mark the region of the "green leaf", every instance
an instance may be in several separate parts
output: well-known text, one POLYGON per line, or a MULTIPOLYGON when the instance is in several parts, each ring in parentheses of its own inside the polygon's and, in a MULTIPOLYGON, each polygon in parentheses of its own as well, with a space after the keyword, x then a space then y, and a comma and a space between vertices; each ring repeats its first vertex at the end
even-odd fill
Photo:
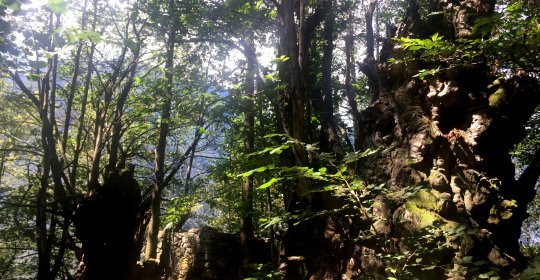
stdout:
POLYGON ((283 220, 279 217, 272 217, 272 219, 268 222, 265 224, 263 228, 265 229, 282 221, 283 220))
POLYGON ((275 80, 274 79, 274 75, 272 74, 268 74, 264 76, 265 79, 271 81, 275 80))
POLYGON ((419 70, 419 73, 415 75, 413 75, 413 77, 417 77, 421 80, 424 80, 426 76, 433 75, 437 74, 441 70, 439 66, 438 68, 434 69, 423 69, 419 70))
POLYGON ((124 39, 123 41, 124 45, 130 49, 133 53, 137 52, 139 48, 139 44, 133 40, 131 39, 124 39))
POLYGON ((29 74, 25 76, 27 77, 26 78, 31 81, 38 81, 40 79, 40 75, 36 74, 29 74))
POLYGON ((240 174, 239 176, 243 177, 243 178, 251 176, 256 170, 250 170, 250 171, 240 174))
POLYGON ((49 0, 47 4, 47 6, 52 12, 56 13, 65 14, 68 10, 67 3, 63 0, 49 0))
POLYGON ((479 34, 483 36, 487 35, 491 30, 494 23, 493 19, 491 17, 487 17, 483 18, 478 18, 472 28, 472 33, 475 34, 479 34))
MULTIPOLYGON (((393 274, 395 274, 397 271, 397 269, 393 267, 390 267, 386 268, 387 271, 393 274)), ((388 279, 390 279, 389 277, 388 279)))
POLYGON ((98 44, 97 43, 101 42, 101 34, 97 32, 90 31, 86 31, 85 34, 86 40, 87 38, 90 42, 94 43, 98 44))
POLYGON ((271 150, 270 153, 270 154, 274 154, 274 153, 279 155, 280 154, 284 151, 283 150, 287 149, 290 147, 286 145, 282 145, 282 146, 277 147, 271 150))
POLYGON ((289 57, 285 56, 286 55, 282 55, 274 60, 281 62, 285 62, 289 60, 289 57))
POLYGON ((244 178, 250 176, 254 173, 256 172, 258 173, 263 172, 267 170, 270 170, 275 169, 275 165, 271 164, 271 165, 264 166, 248 171, 237 176, 238 177, 242 177, 244 178))
POLYGON ((273 184, 279 181, 281 179, 279 178, 273 178, 271 179, 265 183, 260 186, 259 185, 259 189, 265 189, 269 187, 273 184))
POLYGON ((487 264, 487 262, 485 261, 478 261, 474 262, 474 265, 477 266, 481 266, 487 264))

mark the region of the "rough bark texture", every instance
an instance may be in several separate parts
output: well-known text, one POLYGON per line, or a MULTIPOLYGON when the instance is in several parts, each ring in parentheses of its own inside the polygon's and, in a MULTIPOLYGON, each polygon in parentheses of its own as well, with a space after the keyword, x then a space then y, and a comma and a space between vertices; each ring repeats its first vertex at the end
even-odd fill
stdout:
MULTIPOLYGON (((392 275, 386 270, 393 261, 380 255, 403 255, 412 257, 392 264, 400 267, 417 259, 420 264, 436 265, 432 270, 424 271, 410 269, 411 274, 423 275, 428 279, 470 279, 497 266, 501 278, 510 278, 525 265, 518 243, 522 221, 526 218, 526 206, 534 194, 534 184, 522 184, 514 178, 514 169, 509 152, 525 135, 524 125, 540 101, 538 80, 520 74, 498 82, 498 86, 489 86, 497 79, 485 63, 462 64, 428 63, 417 61, 393 64, 385 63, 389 57, 403 58, 403 49, 388 40, 381 53, 381 62, 375 61, 370 54, 360 68, 368 78, 372 96, 370 104, 361 114, 360 150, 368 148, 383 148, 380 152, 361 161, 359 167, 361 177, 374 184, 384 184, 383 192, 395 194, 377 197, 369 214, 357 213, 352 219, 330 215, 318 217, 290 228, 285 241, 286 254, 281 261, 286 265, 286 279, 349 279, 361 276, 382 279, 392 275), (425 237, 434 224, 443 231, 431 241, 417 245, 413 242, 425 237), (421 69, 436 69, 439 65, 442 71, 423 80, 413 77, 421 69), (431 252, 423 251, 418 246, 427 248, 438 242, 448 242, 449 246, 431 252), (478 261, 484 262, 483 267, 475 271, 478 261), (410 187, 422 187, 413 192, 410 187)), ((441 22, 428 24, 420 20, 414 1, 410 1, 408 16, 398 30, 399 36, 413 36, 424 38, 437 32, 437 28, 453 27, 450 38, 470 38, 472 25, 477 17, 491 15, 495 1, 440 1, 439 9, 443 9, 447 17, 440 17, 441 22)), ((308 209, 332 209, 333 202, 327 199, 317 202, 301 199, 298 204, 308 209)), ((302 181, 296 192, 302 193, 302 181)))
POLYGON ((377 183, 384 182, 393 192, 412 186, 430 186, 411 201, 391 200, 382 202, 375 212, 380 215, 374 225, 377 232, 399 240, 404 235, 430 225, 438 219, 451 228, 460 224, 472 229, 470 233, 452 241, 454 269, 447 275, 454 279, 465 278, 467 274, 458 263, 466 256, 473 256, 475 261, 483 260, 502 268, 514 269, 523 264, 518 242, 521 223, 525 217, 519 213, 527 207, 521 193, 525 191, 516 189, 514 177, 514 167, 508 152, 524 135, 523 125, 538 103, 538 85, 535 80, 523 76, 513 77, 500 86, 507 88, 508 99, 502 107, 494 108, 489 106, 489 101, 494 91, 486 89, 493 79, 484 65, 466 65, 449 69, 430 79, 423 81, 411 79, 415 68, 403 65, 396 65, 383 69, 380 79, 382 89, 376 101, 362 113, 364 132, 363 147, 392 147, 391 149, 364 162, 365 177, 377 183), (512 199, 516 201, 517 205, 511 204, 512 199))
MULTIPOLYGON (((369 107, 362 114, 363 139, 362 144, 363 148, 392 147, 385 152, 364 161, 364 177, 375 183, 385 183, 391 191, 399 191, 411 186, 429 186, 418 193, 411 200, 393 199, 382 201, 374 211, 378 219, 373 225, 376 232, 394 240, 400 251, 412 250, 399 242, 406 236, 422 230, 438 221, 447 229, 456 228, 461 225, 469 230, 466 234, 445 237, 452 243, 452 249, 435 256, 446 269, 432 272, 440 277, 444 274, 451 279, 463 279, 472 277, 468 256, 472 257, 472 261, 485 261, 491 266, 500 267, 502 276, 507 277, 524 265, 518 242, 522 222, 526 216, 526 205, 530 200, 534 184, 524 185, 517 183, 514 178, 515 173, 509 152, 525 136, 524 125, 540 101, 537 79, 519 75, 501 81, 497 87, 490 86, 496 79, 484 63, 454 65, 424 65, 420 62, 389 65, 382 61, 365 68, 373 69, 370 84, 378 84, 380 88, 369 107), (445 70, 422 81, 411 77, 423 68, 434 68, 438 66, 445 70)), ((493 13, 494 1, 464 1, 449 3, 441 1, 450 21, 446 25, 454 26, 454 38, 468 38, 472 36, 470 31, 475 19, 493 13)), ((413 30, 415 11, 410 11, 412 26, 405 23, 400 28, 401 37, 413 30)), ((388 44, 385 48, 393 48, 388 52, 399 59, 403 52, 399 47, 388 44)))

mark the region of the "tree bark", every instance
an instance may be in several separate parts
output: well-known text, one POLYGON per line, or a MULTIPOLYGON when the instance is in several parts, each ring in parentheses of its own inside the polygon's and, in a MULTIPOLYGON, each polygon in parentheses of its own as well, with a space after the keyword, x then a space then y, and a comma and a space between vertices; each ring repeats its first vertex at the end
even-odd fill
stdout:
MULTIPOLYGON (((281 95, 282 101, 278 118, 281 122, 281 131, 297 141, 290 151, 283 154, 283 164, 287 166, 309 166, 314 163, 310 161, 304 145, 309 141, 311 132, 309 129, 312 115, 311 108, 319 115, 323 128, 320 132, 321 137, 325 142, 321 141, 321 151, 329 151, 337 147, 337 136, 335 122, 333 118, 333 108, 331 78, 331 68, 333 44, 333 17, 331 19, 332 1, 328 0, 317 1, 315 6, 309 9, 307 1, 300 1, 296 9, 293 1, 283 0, 278 8, 278 17, 283 30, 280 34, 280 55, 284 55, 286 59, 279 68, 280 78, 288 86, 281 95), (315 49, 314 34, 324 21, 323 37, 326 42, 322 42, 325 52, 323 66, 311 70, 315 49), (316 84, 313 77, 322 72, 324 85, 316 84), (295 20, 295 12, 298 19, 298 25, 295 20), (308 16, 305 11, 312 11, 308 16)), ((298 225, 291 221, 284 241, 285 251, 282 260, 284 264, 285 275, 287 279, 306 279, 313 275, 317 279, 325 273, 316 275, 315 271, 331 271, 338 258, 333 259, 326 253, 330 252, 328 245, 320 243, 322 231, 314 229, 324 227, 321 219, 318 218, 298 225), (306 255, 319 256, 307 259, 306 255)), ((289 182, 289 186, 285 187, 285 208, 292 213, 308 209, 312 211, 323 210, 325 201, 321 194, 311 192, 316 184, 307 178, 300 176, 293 182, 289 182)), ((338 277, 334 270, 328 277, 338 277)))
POLYGON ((139 53, 137 49, 133 54, 133 60, 128 70, 127 81, 119 95, 116 106, 113 116, 112 125, 112 132, 110 144, 109 154, 109 158, 108 163, 105 169, 105 177, 108 177, 109 173, 116 169, 118 161, 118 154, 120 147, 120 139, 121 141, 123 123, 122 119, 125 103, 132 88, 137 69, 139 53))
MULTIPOLYGON (((521 200, 515 189, 520 183, 514 180, 514 168, 508 151, 524 137, 523 126, 540 101, 537 80, 518 74, 505 81, 501 87, 507 90, 514 99, 497 108, 490 105, 490 97, 495 91, 487 88, 496 78, 484 63, 455 65, 447 68, 443 65, 423 65, 419 63, 401 63, 390 65, 381 60, 375 67, 362 67, 371 84, 380 86, 373 96, 370 106, 361 113, 363 130, 362 145, 367 148, 390 147, 390 151, 369 158, 363 161, 364 176, 372 183, 385 183, 391 191, 405 190, 411 186, 429 186, 410 199, 402 201, 389 199, 382 201, 372 212, 378 218, 373 224, 376 233, 397 241, 392 245, 404 252, 407 248, 410 237, 430 227, 433 222, 438 221, 451 228, 465 227, 468 233, 456 237, 445 236, 453 246, 436 254, 418 253, 415 257, 430 258, 446 269, 435 269, 430 272, 435 278, 466 279, 477 276, 468 261, 484 261, 500 269, 499 275, 504 278, 513 276, 524 264, 518 242, 521 224, 524 218, 521 214, 526 207, 527 201, 521 200), (422 81, 413 77, 421 68, 441 66, 444 70, 422 81), (427 207, 425 201, 418 202, 428 196, 432 201, 432 208, 427 207)), ((445 10, 454 28, 454 38, 472 38, 471 28, 476 18, 490 15, 494 8, 494 1, 465 1, 445 10), (478 8, 473 11, 468 4, 478 8)), ((400 28, 401 36, 424 36, 416 24, 422 26, 421 19, 413 19, 418 12, 410 9, 411 19, 400 28)), ((379 260, 378 274, 384 274, 384 260, 379 260)), ((367 245, 365 250, 374 256, 378 249, 367 245)), ((395 58, 400 58, 400 52, 394 52, 395 58)), ((521 189, 531 189, 530 185, 521 189)))
MULTIPOLYGON (((524 136, 524 125, 540 102, 540 88, 537 79, 518 74, 503 80, 497 88, 487 87, 497 78, 484 62, 451 64, 417 61, 389 64, 387 58, 403 59, 404 51, 390 39, 383 44, 380 61, 376 61, 372 17, 378 1, 371 1, 366 14, 367 57, 359 68, 367 76, 371 94, 370 105, 359 114, 358 147, 384 150, 359 161, 359 176, 367 182, 383 188, 368 210, 356 210, 356 215, 349 220, 330 214, 319 216, 290 229, 285 239, 288 276, 292 279, 334 279, 345 274, 351 278, 364 276, 383 279, 396 276, 389 271, 415 260, 422 267, 434 266, 426 271, 411 266, 409 271, 413 276, 422 275, 431 279, 472 279, 496 266, 500 277, 511 278, 523 267, 524 259, 519 250, 518 239, 527 204, 534 195, 534 184, 540 175, 538 160, 533 162, 520 180, 514 180, 514 169, 509 152, 524 136), (441 71, 422 80, 414 77, 421 69, 442 67, 441 71), (508 96, 494 106, 494 92, 500 89, 508 96), (385 254, 406 256, 405 262, 384 258, 385 254), (417 240, 428 236, 434 238, 424 243, 417 240), (442 230, 437 236, 429 231, 434 229, 442 230), (437 249, 438 241, 449 245, 437 249), (479 260, 488 264, 477 268, 479 260)), ((473 38, 472 26, 477 18, 492 15, 495 2, 487 0, 455 1, 451 5, 444 1, 433 7, 443 7, 447 22, 429 26, 420 18, 415 1, 410 0, 407 16, 397 31, 399 35, 422 39, 435 33, 444 34, 443 26, 454 26, 448 38, 455 39, 473 38)), ((306 209, 319 209, 317 202, 304 199, 300 205, 306 209)), ((295 124, 289 123, 285 130, 289 135, 294 135, 295 124)), ((295 185, 295 192, 302 193, 302 183, 295 185)), ((330 203, 323 203, 323 209, 328 209, 330 203)))

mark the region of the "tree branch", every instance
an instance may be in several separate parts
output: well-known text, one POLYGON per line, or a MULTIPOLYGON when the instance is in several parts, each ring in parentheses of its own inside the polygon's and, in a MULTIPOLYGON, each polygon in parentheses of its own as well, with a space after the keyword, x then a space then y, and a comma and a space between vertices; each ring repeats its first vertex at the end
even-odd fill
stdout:
POLYGON ((9 74, 10 76, 17 85, 23 92, 28 97, 29 97, 33 104, 39 109, 40 107, 40 102, 38 99, 31 90, 28 89, 28 88, 20 78, 18 74, 16 73, 12 73, 10 72, 9 74))
POLYGON ((524 171, 517 181, 517 185, 519 186, 519 191, 521 192, 520 197, 523 197, 526 203, 527 203, 533 200, 536 193, 535 188, 536 185, 540 176, 540 147, 536 152, 531 162, 528 166, 524 171))

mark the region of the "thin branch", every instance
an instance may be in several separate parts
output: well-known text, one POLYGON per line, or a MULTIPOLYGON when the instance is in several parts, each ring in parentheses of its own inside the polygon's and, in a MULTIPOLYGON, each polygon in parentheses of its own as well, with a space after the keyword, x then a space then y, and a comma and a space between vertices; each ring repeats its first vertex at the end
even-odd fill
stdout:
POLYGON ((28 89, 17 73, 14 73, 10 72, 9 74, 10 76, 13 80, 23 92, 28 97, 29 97, 33 104, 39 109, 40 107, 40 102, 38 98, 36 97, 32 91, 28 89))

